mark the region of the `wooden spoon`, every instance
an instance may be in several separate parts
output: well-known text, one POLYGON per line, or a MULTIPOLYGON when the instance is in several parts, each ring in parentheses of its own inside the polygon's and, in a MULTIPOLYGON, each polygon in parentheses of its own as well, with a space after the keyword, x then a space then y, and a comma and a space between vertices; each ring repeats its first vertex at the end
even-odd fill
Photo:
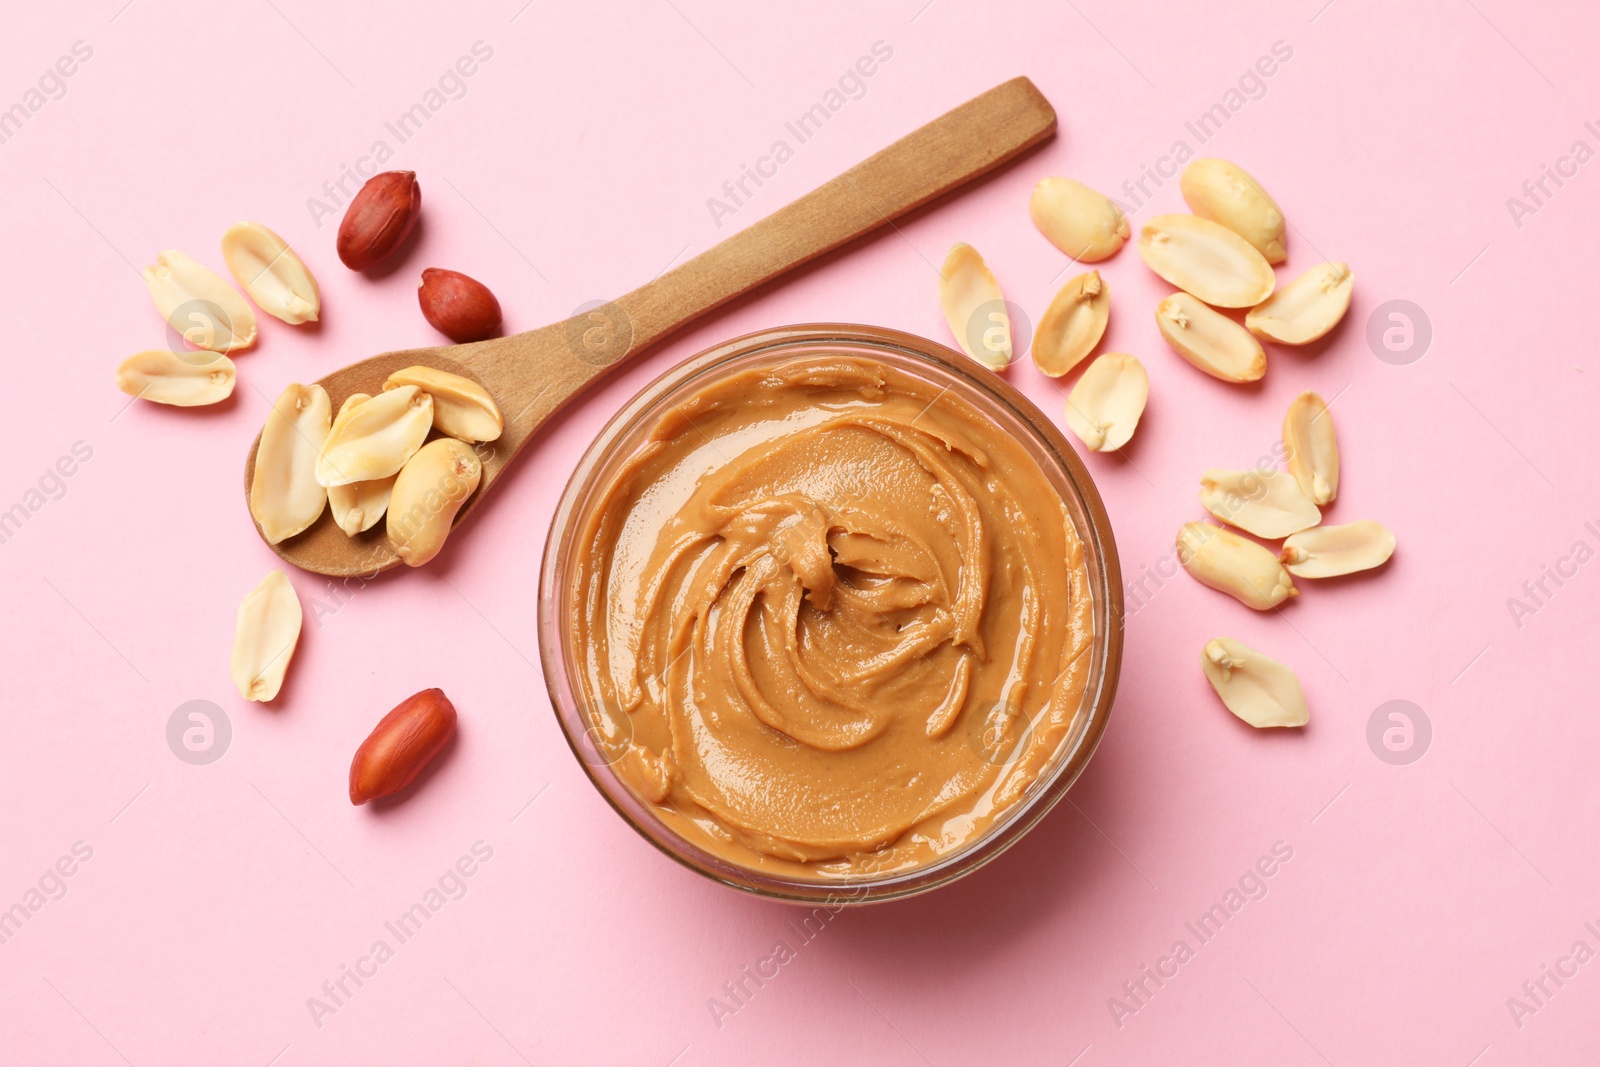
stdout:
MULTIPOLYGON (((702 315, 757 286, 867 233, 1004 163, 1051 136, 1057 123, 1053 108, 1027 77, 1018 77, 964 103, 820 187, 673 270, 614 301, 561 322, 519 334, 476 343, 394 351, 351 364, 319 380, 336 409, 352 393, 378 394, 390 373, 419 363, 473 378, 490 391, 505 417, 502 437, 476 449, 483 460, 481 486, 457 514, 458 524, 494 487, 511 462, 547 420, 607 370, 702 315)), ((401 562, 387 541, 383 521, 356 537, 346 536, 327 509, 311 528, 271 548, 300 569, 331 576, 372 575, 401 562)), ((247 499, 260 435, 248 455, 243 478, 247 499)))

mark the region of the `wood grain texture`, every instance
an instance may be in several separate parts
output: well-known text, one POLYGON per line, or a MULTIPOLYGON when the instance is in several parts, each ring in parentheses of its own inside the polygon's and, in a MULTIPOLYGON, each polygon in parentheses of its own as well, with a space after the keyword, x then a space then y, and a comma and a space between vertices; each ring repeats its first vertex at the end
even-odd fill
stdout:
MULTIPOLYGON (((868 233, 1007 162, 1053 135, 1056 112, 1027 78, 1016 78, 960 105, 825 184, 656 279, 611 302, 561 322, 515 335, 481 342, 391 352, 349 365, 319 380, 336 409, 352 392, 378 393, 389 373, 419 363, 474 378, 489 391, 505 416, 505 431, 499 440, 476 447, 484 466, 481 486, 456 516, 458 525, 492 489, 505 469, 548 418, 612 367, 702 315, 752 289, 868 233)), ((382 522, 358 537, 346 537, 326 512, 309 530, 271 548, 288 562, 305 570, 336 577, 371 576, 400 562, 384 537, 382 522)), ((247 498, 260 436, 247 457, 244 482, 247 498)))

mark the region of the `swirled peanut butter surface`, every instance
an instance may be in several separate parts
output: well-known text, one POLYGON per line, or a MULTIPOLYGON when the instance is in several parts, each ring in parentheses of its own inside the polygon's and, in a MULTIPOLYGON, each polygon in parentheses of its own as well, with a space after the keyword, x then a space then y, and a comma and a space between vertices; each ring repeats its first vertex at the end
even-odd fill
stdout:
POLYGON ((1055 762, 1074 726, 1086 682, 1092 626, 1082 546, 1057 488, 1027 448, 957 392, 863 355, 821 350, 716 378, 664 414, 592 499, 579 531, 568 638, 595 744, 634 792, 680 835, 724 860, 773 875, 827 880, 913 868, 967 845, 1003 816, 1055 762))

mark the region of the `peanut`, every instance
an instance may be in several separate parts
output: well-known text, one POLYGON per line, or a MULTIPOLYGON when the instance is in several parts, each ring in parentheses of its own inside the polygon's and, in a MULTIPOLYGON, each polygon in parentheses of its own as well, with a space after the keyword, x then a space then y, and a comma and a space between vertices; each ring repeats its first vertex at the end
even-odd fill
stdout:
POLYGON ((417 693, 401 702, 383 718, 359 747, 352 761, 349 778, 349 794, 352 804, 359 805, 397 793, 409 786, 446 745, 457 729, 457 712, 440 688, 430 688, 417 693))

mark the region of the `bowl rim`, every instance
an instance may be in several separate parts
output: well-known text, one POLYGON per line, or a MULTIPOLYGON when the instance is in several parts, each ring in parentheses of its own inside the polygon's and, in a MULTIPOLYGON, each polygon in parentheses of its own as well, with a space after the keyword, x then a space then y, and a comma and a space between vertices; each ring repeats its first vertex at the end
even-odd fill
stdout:
POLYGON ((765 898, 803 904, 832 906, 902 899, 946 885, 986 865, 1026 835, 1067 793, 1085 769, 1104 735, 1119 683, 1125 620, 1121 571, 1109 515, 1087 466, 1062 432, 1028 397, 997 373, 938 342, 903 331, 863 324, 807 323, 758 330, 721 341, 669 367, 637 391, 600 429, 575 465, 553 512, 541 561, 537 618, 542 674, 563 737, 593 787, 628 825, 668 857, 717 884, 765 898), (554 623, 566 590, 559 565, 579 500, 614 449, 661 398, 726 363, 782 349, 830 343, 880 349, 921 360, 960 378, 1003 403, 1033 431, 1075 492, 1087 526, 1079 531, 1088 567, 1093 627, 1091 678, 1079 708, 1087 708, 1088 720, 1076 745, 1047 777, 1034 784, 1035 795, 1017 801, 1011 813, 959 849, 928 864, 886 876, 827 881, 787 878, 749 869, 716 857, 648 813, 648 806, 614 773, 602 782, 599 767, 587 758, 573 729, 584 721, 564 650, 566 628, 554 623), (646 815, 655 829, 641 824, 646 815))

